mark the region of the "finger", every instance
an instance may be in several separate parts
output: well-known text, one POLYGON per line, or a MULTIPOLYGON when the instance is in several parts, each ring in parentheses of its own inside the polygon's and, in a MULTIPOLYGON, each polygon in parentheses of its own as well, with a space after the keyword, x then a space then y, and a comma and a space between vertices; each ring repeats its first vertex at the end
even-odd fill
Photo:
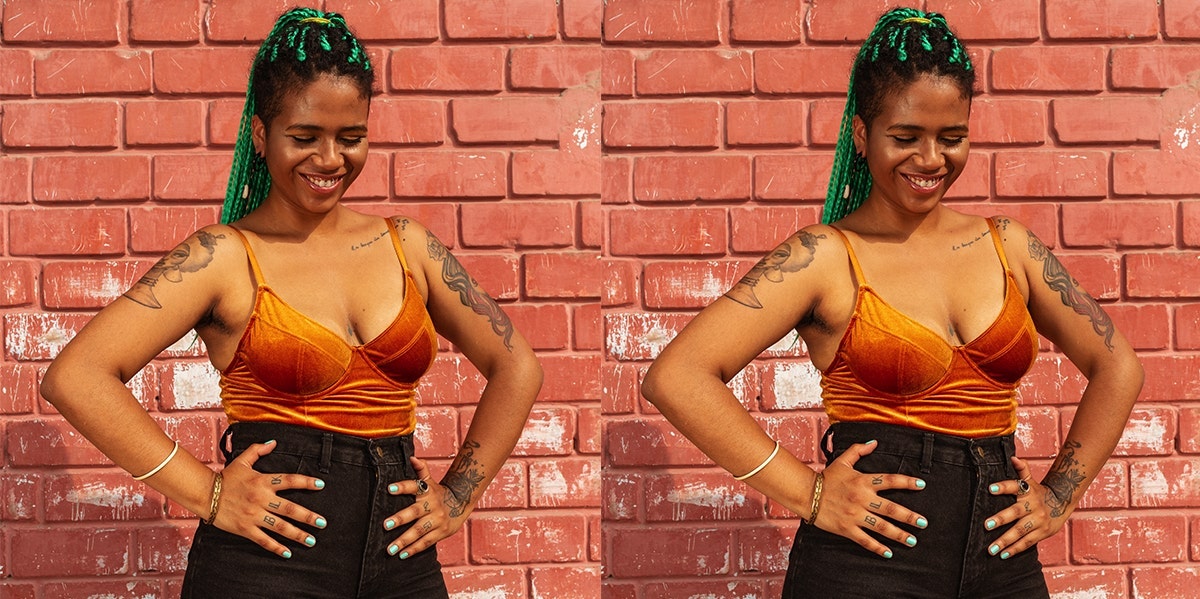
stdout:
POLYGON ((286 559, 292 558, 292 553, 289 549, 267 534, 260 528, 254 528, 244 536, 268 551, 286 559))
MULTIPOLYGON (((919 514, 897 503, 880 498, 876 498, 868 503, 868 509, 875 513, 894 521, 904 522, 908 524, 922 529, 928 527, 928 522, 926 518, 919 514)), ((906 539, 897 539, 903 541, 906 539)))
POLYGON ((273 490, 294 489, 321 490, 325 488, 325 482, 321 479, 298 474, 269 473, 264 475, 268 480, 269 485, 273 490))
POLYGON ((252 469, 254 465, 260 457, 267 455, 272 452, 277 445, 275 440, 270 440, 263 443, 252 444, 245 450, 230 462, 238 462, 252 469))
POLYGON ((414 469, 418 479, 426 479, 431 477, 431 473, 426 462, 415 456, 410 456, 410 462, 414 469))
POLYGON ((896 526, 887 520, 877 515, 868 513, 862 520, 861 526, 865 528, 873 531, 885 537, 890 538, 911 547, 915 546, 918 543, 916 537, 896 526))
POLYGON ((1007 559, 1023 551, 1045 537, 1045 533, 1040 533, 1037 525, 1033 518, 1024 518, 1019 521, 1003 535, 989 546, 989 554, 997 555, 1002 559, 1007 559))
POLYGON ((267 507, 269 511, 294 521, 304 522, 317 528, 325 528, 327 525, 325 518, 316 513, 290 501, 289 501, 277 497, 268 502, 267 507))
POLYGON ((417 480, 402 480, 391 483, 388 487, 388 492, 393 495, 405 495, 424 496, 433 488, 434 482, 417 480))
POLYGON ((300 529, 292 524, 287 520, 276 514, 266 513, 261 517, 259 527, 262 529, 270 531, 309 547, 315 546, 316 542, 316 538, 312 535, 300 529))
POLYGON ((857 444, 853 444, 834 461, 839 462, 854 469, 854 466, 861 457, 868 455, 874 451, 877 446, 877 440, 871 440, 864 443, 857 444))
POLYGON ((388 547, 389 554, 395 555, 401 559, 406 559, 424 550, 445 536, 440 527, 435 524, 432 518, 422 518, 388 547))
POLYGON ((444 517, 445 508, 431 499, 425 500, 419 500, 413 504, 397 512, 385 520, 383 524, 385 530, 392 530, 405 524, 436 513, 438 517, 444 517))
POLYGON ((857 543, 869 551, 887 559, 891 559, 894 553, 887 547, 870 535, 866 533, 860 528, 854 528, 846 537, 857 543))

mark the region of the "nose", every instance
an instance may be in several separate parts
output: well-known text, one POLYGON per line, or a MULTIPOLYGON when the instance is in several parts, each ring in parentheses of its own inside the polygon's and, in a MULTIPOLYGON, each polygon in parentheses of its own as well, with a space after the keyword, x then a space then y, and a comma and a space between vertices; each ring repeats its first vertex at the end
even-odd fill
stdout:
POLYGON ((334 138, 320 142, 312 160, 317 167, 323 170, 333 171, 340 168, 344 162, 344 158, 340 151, 338 144, 334 138))
POLYGON ((931 171, 940 169, 946 163, 946 159, 941 151, 936 140, 928 140, 921 143, 914 159, 918 167, 924 170, 931 171))

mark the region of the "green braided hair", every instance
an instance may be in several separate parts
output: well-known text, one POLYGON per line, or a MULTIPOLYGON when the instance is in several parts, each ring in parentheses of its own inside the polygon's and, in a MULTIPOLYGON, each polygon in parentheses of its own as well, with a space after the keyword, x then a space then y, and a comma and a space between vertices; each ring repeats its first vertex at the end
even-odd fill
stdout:
POLYGON ((260 47, 252 63, 244 108, 240 123, 231 172, 221 216, 222 224, 238 220, 259 206, 268 193, 271 183, 264 157, 256 153, 251 137, 252 116, 258 116, 266 126, 279 114, 288 95, 325 74, 350 78, 369 102, 375 76, 366 51, 350 30, 341 15, 308 8, 294 8, 281 15, 260 47))
POLYGON ((888 97, 925 74, 952 78, 969 102, 974 92, 975 74, 967 51, 951 30, 942 15, 909 8, 896 8, 882 15, 857 54, 850 79, 848 95, 834 158, 834 163, 822 216, 822 223, 836 222, 858 208, 869 194, 872 183, 865 157, 857 153, 853 142, 852 119, 858 115, 868 127, 881 112, 888 97))

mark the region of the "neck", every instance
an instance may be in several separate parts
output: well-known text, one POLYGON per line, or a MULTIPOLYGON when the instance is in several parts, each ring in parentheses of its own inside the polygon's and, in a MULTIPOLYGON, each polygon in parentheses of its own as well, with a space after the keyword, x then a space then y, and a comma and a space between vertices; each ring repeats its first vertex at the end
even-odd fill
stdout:
POLYGON ((860 207, 844 219, 858 233, 903 242, 915 234, 936 230, 941 223, 945 208, 940 204, 926 213, 915 213, 902 211, 871 193, 860 207))
POLYGON ((314 235, 319 236, 324 233, 336 231, 345 209, 339 204, 328 212, 320 214, 300 211, 279 199, 269 195, 258 208, 246 217, 247 224, 257 233, 264 236, 273 237, 283 241, 302 242, 314 235))

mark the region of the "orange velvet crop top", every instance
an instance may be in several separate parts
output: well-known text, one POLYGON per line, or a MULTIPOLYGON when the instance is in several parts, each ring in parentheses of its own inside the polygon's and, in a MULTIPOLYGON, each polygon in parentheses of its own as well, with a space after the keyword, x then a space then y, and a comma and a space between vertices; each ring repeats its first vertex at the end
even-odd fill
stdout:
POLYGON ((1039 353, 1037 333, 1014 277, 1009 268, 995 223, 988 219, 990 233, 1004 269, 1006 282, 1004 304, 994 322, 977 338, 961 346, 950 345, 941 336, 888 305, 868 284, 846 235, 836 229, 847 249, 858 287, 855 309, 832 362, 821 377, 822 395, 829 422, 864 421, 897 424, 940 433, 973 438, 1013 433, 1016 426, 1016 387, 1039 353))
POLYGON ((415 430, 415 390, 418 380, 428 370, 437 352, 437 340, 434 328, 401 249, 399 236, 391 220, 386 221, 406 281, 403 301, 397 316, 383 332, 363 345, 349 345, 341 337, 288 305, 268 287, 246 237, 238 231, 247 253, 257 288, 253 312, 232 359, 220 376, 221 399, 229 422, 266 421, 301 425, 334 432, 370 438, 408 434, 415 430))

